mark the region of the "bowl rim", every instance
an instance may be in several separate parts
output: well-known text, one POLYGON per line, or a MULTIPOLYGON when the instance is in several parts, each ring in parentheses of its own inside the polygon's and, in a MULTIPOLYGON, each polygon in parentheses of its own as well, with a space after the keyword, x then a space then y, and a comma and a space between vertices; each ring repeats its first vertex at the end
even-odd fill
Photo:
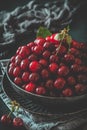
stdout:
POLYGON ((87 93, 80 95, 73 96, 67 97, 54 97, 50 96, 40 95, 33 93, 27 91, 23 89, 19 86, 14 83, 11 79, 8 73, 8 69, 10 62, 11 61, 9 61, 6 68, 6 74, 8 79, 11 83, 12 84, 15 86, 16 86, 17 89, 24 92, 26 94, 30 94, 30 95, 35 97, 48 99, 53 100, 76 100, 80 98, 84 98, 82 97, 87 96, 87 93))

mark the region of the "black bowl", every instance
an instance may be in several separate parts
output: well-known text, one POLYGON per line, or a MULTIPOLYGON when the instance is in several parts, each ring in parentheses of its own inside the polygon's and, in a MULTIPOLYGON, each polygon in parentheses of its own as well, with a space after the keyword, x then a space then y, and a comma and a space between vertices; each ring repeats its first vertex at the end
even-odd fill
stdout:
POLYGON ((7 78, 9 81, 11 85, 11 86, 20 96, 28 98, 30 100, 31 100, 36 103, 39 104, 49 107, 51 107, 56 108, 54 107, 58 108, 57 107, 59 108, 64 107, 64 109, 67 108, 71 108, 72 106, 76 107, 80 107, 81 105, 81 108, 83 104, 87 102, 87 94, 79 95, 80 96, 66 97, 55 97, 45 96, 39 95, 29 92, 26 91, 17 85, 13 82, 8 74, 8 71, 9 63, 6 70, 6 74, 7 78))

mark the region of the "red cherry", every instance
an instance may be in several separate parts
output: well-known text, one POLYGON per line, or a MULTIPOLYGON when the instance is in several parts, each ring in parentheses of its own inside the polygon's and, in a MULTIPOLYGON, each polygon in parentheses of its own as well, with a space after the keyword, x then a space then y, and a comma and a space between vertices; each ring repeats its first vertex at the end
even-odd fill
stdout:
POLYGON ((71 70, 74 72, 79 72, 80 70, 80 66, 78 64, 75 64, 71 65, 71 70))
POLYGON ((69 88, 67 88, 62 91, 63 96, 68 97, 72 96, 73 95, 73 91, 69 88))
POLYGON ((50 62, 53 62, 58 63, 59 61, 59 57, 56 55, 51 55, 50 58, 50 62))
POLYGON ((27 70, 28 69, 29 61, 27 58, 23 60, 22 60, 20 64, 20 68, 23 70, 27 70))
POLYGON ((54 87, 58 89, 61 89, 65 86, 66 82, 64 79, 65 78, 60 78, 56 79, 54 83, 54 87))
POLYGON ((75 49, 80 49, 80 43, 76 42, 78 41, 73 40, 72 43, 72 47, 77 48, 75 49))
POLYGON ((78 49, 74 48, 70 48, 69 52, 73 55, 78 56, 80 55, 80 53, 78 49))
POLYGON ((15 56, 12 56, 10 60, 10 62, 15 62, 15 56))
POLYGON ((26 58, 30 53, 30 49, 26 46, 22 46, 20 51, 19 54, 19 56, 20 54, 22 58, 26 58))
POLYGON ((45 41, 45 39, 40 37, 39 37, 33 42, 37 45, 39 45, 43 46, 43 45, 45 41))
POLYGON ((77 94, 81 94, 81 93, 85 92, 85 91, 87 88, 85 85, 81 84, 77 84, 76 86, 75 84, 75 91, 77 94))
POLYGON ((45 87, 50 90, 52 90, 54 85, 54 84, 53 80, 50 79, 46 81, 45 87))
POLYGON ((53 73, 57 72, 58 66, 56 63, 51 63, 49 66, 49 70, 53 73))
POLYGON ((46 41, 43 46, 46 50, 48 50, 53 51, 55 47, 53 44, 54 43, 48 42, 46 41))
POLYGON ((32 82, 37 82, 40 78, 39 74, 37 73, 31 73, 29 76, 29 80, 32 82))
POLYGON ((13 73, 14 67, 10 67, 8 70, 8 72, 9 76, 13 76, 13 73))
POLYGON ((20 66, 19 68, 18 66, 14 68, 13 73, 14 77, 16 77, 20 76, 21 72, 20 66))
POLYGON ((64 76, 68 75, 69 72, 69 68, 66 66, 61 66, 58 70, 58 75, 60 76, 64 76))
POLYGON ((24 123, 22 119, 19 117, 15 117, 13 120, 13 125, 16 127, 23 127, 24 123))
POLYGON ((39 62, 43 67, 47 67, 48 62, 47 64, 47 60, 44 59, 40 59, 39 62))
POLYGON ((15 68, 16 66, 14 62, 11 62, 9 65, 10 68, 15 68))
POLYGON ((29 66, 29 70, 33 72, 36 72, 40 70, 41 68, 41 66, 38 61, 34 61, 30 62, 29 66))
POLYGON ((47 79, 49 77, 49 73, 47 69, 43 69, 41 72, 41 75, 43 79, 47 79))
POLYGON ((15 58, 15 64, 16 66, 21 64, 20 63, 22 59, 23 58, 19 55, 18 54, 15 58))
POLYGON ((12 121, 11 117, 7 115, 3 115, 1 118, 1 122, 6 125, 8 125, 12 123, 12 121))
POLYGON ((66 53, 67 51, 66 47, 65 47, 62 45, 59 50, 59 47, 58 49, 59 46, 56 48, 56 53, 57 51, 59 55, 62 55, 66 53))
POLYGON ((52 34, 50 37, 50 41, 54 44, 59 44, 59 42, 60 41, 56 40, 56 35, 58 35, 58 33, 54 33, 56 34, 52 34))
POLYGON ((33 83, 31 82, 25 86, 25 90, 29 92, 34 92, 36 87, 37 86, 33 83))
POLYGON ((17 51, 16 52, 17 56, 18 55, 21 49, 21 47, 18 47, 17 51))
POLYGON ((41 54, 43 50, 43 47, 39 45, 35 46, 34 45, 33 52, 35 52, 37 54, 41 54))
POLYGON ((48 36, 45 38, 47 42, 48 40, 50 42, 51 41, 50 36, 48 36))
POLYGON ((70 63, 74 62, 75 57, 71 54, 65 54, 64 57, 65 62, 70 63))
POLYGON ((40 86, 36 88, 36 94, 41 95, 45 95, 46 93, 46 91, 44 87, 40 86))
POLYGON ((30 56, 29 54, 28 60, 31 61, 37 60, 37 56, 35 54, 31 54, 30 56))
POLYGON ((45 50, 42 55, 43 55, 43 58, 48 59, 51 53, 50 51, 46 50, 45 50))
POLYGON ((81 65, 82 63, 81 59, 79 58, 75 58, 75 64, 81 65))
POLYGON ((20 86, 21 84, 22 86, 22 79, 20 77, 16 77, 15 76, 14 81, 15 84, 20 86))
POLYGON ((70 84, 71 86, 76 84, 76 81, 74 77, 73 76, 69 76, 71 77, 68 77, 67 81, 69 86, 70 84))
POLYGON ((26 83, 29 81, 29 74, 30 76, 29 72, 23 72, 22 76, 22 80, 26 83))
POLYGON ((36 44, 33 42, 31 42, 26 45, 31 49, 31 47, 32 47, 36 44))

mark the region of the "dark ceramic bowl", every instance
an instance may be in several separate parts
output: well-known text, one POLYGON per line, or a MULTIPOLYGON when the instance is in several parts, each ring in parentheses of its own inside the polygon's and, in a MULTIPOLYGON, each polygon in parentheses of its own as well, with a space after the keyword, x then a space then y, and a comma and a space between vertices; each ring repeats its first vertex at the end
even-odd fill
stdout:
POLYGON ((6 72, 7 79, 8 79, 11 85, 11 86, 20 96, 28 98, 28 99, 34 101, 32 102, 38 103, 42 105, 44 105, 48 107, 65 107, 63 108, 67 107, 65 108, 74 106, 76 107, 77 105, 79 107, 83 105, 83 102, 84 104, 87 100, 87 94, 79 95, 81 96, 66 97, 55 97, 45 96, 39 95, 32 93, 26 91, 21 88, 14 83, 11 79, 8 74, 8 70, 9 64, 8 64, 6 72))

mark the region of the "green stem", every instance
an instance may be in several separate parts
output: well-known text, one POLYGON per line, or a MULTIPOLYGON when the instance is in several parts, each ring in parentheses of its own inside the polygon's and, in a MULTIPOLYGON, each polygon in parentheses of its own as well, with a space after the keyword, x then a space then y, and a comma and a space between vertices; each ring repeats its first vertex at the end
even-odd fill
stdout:
POLYGON ((62 42, 60 42, 60 44, 57 49, 56 55, 57 55, 59 51, 62 44, 62 42))
POLYGON ((7 117, 11 117, 10 116, 13 112, 11 110, 7 117))

